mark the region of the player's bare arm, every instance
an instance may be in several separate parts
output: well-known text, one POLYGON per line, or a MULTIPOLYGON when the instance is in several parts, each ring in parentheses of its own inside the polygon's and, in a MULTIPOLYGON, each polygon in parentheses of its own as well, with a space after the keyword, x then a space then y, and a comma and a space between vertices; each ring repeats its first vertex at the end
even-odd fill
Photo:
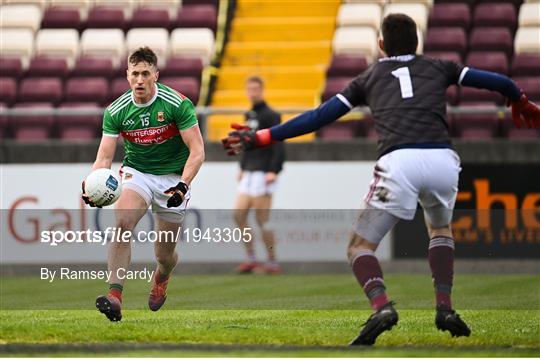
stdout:
POLYGON ((171 198, 167 202, 167 207, 177 207, 181 205, 192 181, 198 172, 204 161, 205 156, 203 139, 198 124, 188 129, 179 131, 183 141, 188 148, 190 153, 183 170, 181 181, 174 187, 172 187, 165 191, 166 194, 172 194, 171 198))

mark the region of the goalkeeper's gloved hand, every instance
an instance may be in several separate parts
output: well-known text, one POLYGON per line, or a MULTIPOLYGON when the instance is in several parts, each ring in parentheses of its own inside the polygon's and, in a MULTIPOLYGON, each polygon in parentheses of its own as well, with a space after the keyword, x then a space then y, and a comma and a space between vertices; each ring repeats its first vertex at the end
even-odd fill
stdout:
POLYGON ((235 155, 240 153, 243 151, 248 151, 255 148, 268 146, 272 143, 270 129, 264 129, 256 131, 247 126, 235 123, 230 126, 236 131, 230 132, 226 138, 222 139, 222 143, 225 150, 227 151, 228 155, 235 155))
POLYGON ((519 99, 515 101, 508 101, 506 105, 511 106, 512 118, 514 123, 517 128, 521 128, 524 123, 527 128, 540 128, 540 108, 534 103, 528 100, 527 96, 522 93, 519 99))
POLYGON ((85 190, 85 181, 83 181, 82 184, 82 193, 81 197, 85 204, 89 205, 91 207, 95 207, 102 208, 102 206, 99 206, 97 205, 86 195, 85 190))
POLYGON ((181 181, 175 186, 170 188, 163 193, 167 194, 172 196, 167 200, 167 206, 168 208, 181 206, 180 205, 184 202, 185 196, 189 189, 188 185, 182 181, 181 181))

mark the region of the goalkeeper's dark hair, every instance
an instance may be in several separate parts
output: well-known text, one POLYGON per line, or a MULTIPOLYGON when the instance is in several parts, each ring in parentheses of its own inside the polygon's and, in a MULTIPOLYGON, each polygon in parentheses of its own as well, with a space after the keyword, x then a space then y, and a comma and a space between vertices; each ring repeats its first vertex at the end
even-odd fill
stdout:
POLYGON ((395 56, 411 54, 415 54, 418 44, 417 30, 415 21, 410 17, 404 14, 388 14, 384 19, 381 26, 381 30, 384 43, 384 51, 389 56, 395 56))
POLYGON ((146 46, 145 47, 141 47, 136 50, 129 56, 128 63, 134 65, 135 65, 141 62, 145 62, 157 68, 157 57, 153 50, 146 46))

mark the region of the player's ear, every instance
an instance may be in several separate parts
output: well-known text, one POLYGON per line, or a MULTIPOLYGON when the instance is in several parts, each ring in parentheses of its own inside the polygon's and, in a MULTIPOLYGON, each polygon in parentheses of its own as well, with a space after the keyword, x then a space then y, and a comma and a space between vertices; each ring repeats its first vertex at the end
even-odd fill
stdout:
POLYGON ((159 74, 159 70, 156 70, 155 77, 155 81, 158 82, 159 74))
POLYGON ((380 49, 384 54, 385 52, 384 45, 384 41, 382 37, 379 37, 378 41, 378 45, 380 49))

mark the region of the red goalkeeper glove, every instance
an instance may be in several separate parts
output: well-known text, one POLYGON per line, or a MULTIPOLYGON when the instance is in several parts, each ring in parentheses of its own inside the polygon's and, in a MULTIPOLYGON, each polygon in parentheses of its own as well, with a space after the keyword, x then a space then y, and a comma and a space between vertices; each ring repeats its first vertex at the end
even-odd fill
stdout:
POLYGON ((236 131, 230 132, 226 138, 222 139, 222 144, 228 155, 235 155, 240 153, 243 151, 248 151, 255 148, 268 146, 272 143, 270 129, 264 129, 256 131, 247 126, 235 123, 230 126, 236 131))
POLYGON ((512 118, 514 123, 517 128, 521 128, 523 123, 528 128, 540 128, 540 108, 534 103, 528 100, 527 96, 523 93, 518 100, 514 101, 508 101, 508 105, 511 106, 512 114, 512 118))

